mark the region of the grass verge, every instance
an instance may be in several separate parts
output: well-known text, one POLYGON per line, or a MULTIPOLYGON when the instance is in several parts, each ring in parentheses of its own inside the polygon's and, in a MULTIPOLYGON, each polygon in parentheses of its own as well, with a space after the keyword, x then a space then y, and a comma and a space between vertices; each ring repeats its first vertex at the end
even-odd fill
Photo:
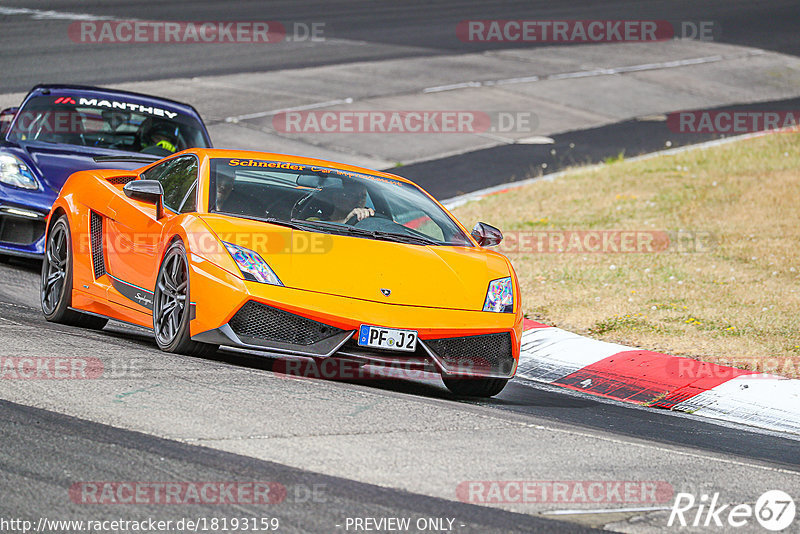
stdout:
POLYGON ((741 368, 800 378, 800 133, 778 133, 724 145, 638 161, 614 161, 595 169, 577 169, 551 182, 541 181, 466 204, 452 211, 470 229, 479 219, 502 228, 507 237, 498 249, 510 258, 518 272, 526 317, 596 338, 741 368))

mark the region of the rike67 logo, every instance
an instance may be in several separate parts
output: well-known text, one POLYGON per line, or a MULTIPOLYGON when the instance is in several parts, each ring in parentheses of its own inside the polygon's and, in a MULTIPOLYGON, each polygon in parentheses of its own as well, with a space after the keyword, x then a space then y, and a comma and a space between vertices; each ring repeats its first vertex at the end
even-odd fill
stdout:
POLYGON ((720 493, 715 493, 711 496, 704 494, 698 499, 692 493, 678 493, 673 504, 667 525, 682 527, 690 526, 695 527, 717 527, 726 529, 742 527, 751 523, 754 518, 764 529, 775 532, 784 530, 792 524, 796 515, 796 505, 791 496, 780 490, 770 490, 761 495, 757 500, 754 506, 746 503, 740 504, 723 504, 720 500, 720 493))

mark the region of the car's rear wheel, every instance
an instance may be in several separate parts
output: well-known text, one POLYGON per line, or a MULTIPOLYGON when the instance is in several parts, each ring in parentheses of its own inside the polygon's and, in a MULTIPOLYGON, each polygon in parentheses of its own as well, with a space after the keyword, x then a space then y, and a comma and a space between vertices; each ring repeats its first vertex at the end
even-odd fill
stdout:
POLYGON ((498 394, 503 390, 509 379, 503 378, 484 378, 462 377, 443 377, 443 381, 446 387, 453 393, 459 396, 472 397, 491 397, 498 394))
POLYGON ((70 230, 67 217, 63 214, 53 225, 50 229, 46 245, 45 254, 42 265, 40 295, 41 307, 47 321, 87 328, 100 329, 104 327, 108 319, 82 313, 69 309, 71 305, 73 273, 73 262, 70 230))
POLYGON ((170 245, 159 269, 154 296, 153 325, 157 344, 162 351, 198 356, 207 356, 216 352, 218 345, 197 342, 190 339, 190 292, 188 263, 185 247, 181 241, 177 240, 170 245))

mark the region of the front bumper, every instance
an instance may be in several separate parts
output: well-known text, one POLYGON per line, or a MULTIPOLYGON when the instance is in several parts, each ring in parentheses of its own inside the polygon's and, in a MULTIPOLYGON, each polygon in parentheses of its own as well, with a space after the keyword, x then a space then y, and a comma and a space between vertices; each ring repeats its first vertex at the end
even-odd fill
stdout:
POLYGON ((46 213, 32 209, 11 204, 0 204, 0 253, 26 257, 39 257, 44 254, 45 242, 46 213))
POLYGON ((192 298, 197 304, 195 319, 191 323, 192 340, 201 342, 317 358, 342 358, 361 362, 434 371, 446 376, 467 376, 493 378, 509 378, 514 376, 519 358, 522 314, 497 314, 489 312, 440 309, 398 305, 360 300, 244 281, 207 261, 189 261, 192 265, 192 298), (393 328, 417 330, 418 334, 418 349, 412 353, 367 348, 356 345, 356 334, 361 323, 393 328), (213 294, 213 303, 199 296, 213 294))
POLYGON ((45 252, 45 237, 46 219, 57 194, 48 189, 30 190, 22 190, 0 183, 0 253, 18 256, 40 258, 45 252))
POLYGON ((445 376, 463 376, 497 378, 512 378, 516 370, 518 353, 515 358, 512 342, 512 331, 434 339, 419 339, 417 350, 412 353, 401 352, 361 347, 354 340, 357 330, 344 330, 250 300, 239 309, 230 322, 218 328, 195 335, 191 339, 201 342, 317 358, 335 357, 392 367, 413 368, 440 373, 445 376))

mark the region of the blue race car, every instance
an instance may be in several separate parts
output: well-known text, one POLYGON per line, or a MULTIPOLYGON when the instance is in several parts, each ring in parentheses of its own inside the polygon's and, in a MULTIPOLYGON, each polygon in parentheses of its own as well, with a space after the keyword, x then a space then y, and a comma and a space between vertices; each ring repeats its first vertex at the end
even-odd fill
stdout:
POLYGON ((192 106, 166 99, 131 92, 75 85, 37 85, 28 94, 19 108, 10 108, 0 112, 0 255, 12 255, 38 258, 44 254, 45 218, 67 177, 75 171, 94 168, 113 168, 132 169, 184 149, 211 147, 210 137, 200 116, 192 106))

